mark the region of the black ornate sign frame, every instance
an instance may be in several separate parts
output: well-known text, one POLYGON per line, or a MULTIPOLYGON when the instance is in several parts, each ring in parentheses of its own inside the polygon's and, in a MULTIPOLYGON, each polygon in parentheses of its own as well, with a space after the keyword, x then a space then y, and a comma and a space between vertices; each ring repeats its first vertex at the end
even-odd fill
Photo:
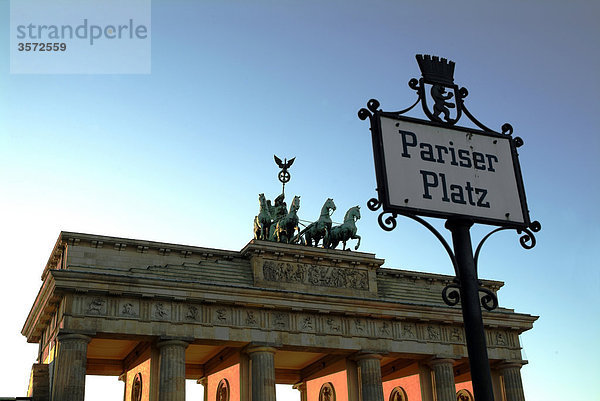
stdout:
POLYGON ((500 131, 496 131, 483 124, 472 115, 464 103, 469 91, 464 87, 460 87, 454 83, 454 73, 455 63, 446 59, 427 55, 417 55, 416 58, 422 74, 421 79, 412 78, 407 85, 417 93, 417 100, 408 108, 394 112, 385 112, 380 109, 380 104, 375 98, 367 101, 367 107, 359 110, 358 115, 361 120, 370 119, 377 183, 377 208, 383 207, 383 213, 391 213, 394 220, 396 215, 415 215, 451 219, 467 219, 475 223, 487 224, 520 230, 538 232, 540 227, 539 222, 531 222, 528 209, 517 149, 524 143, 521 137, 513 137, 513 127, 507 123, 503 124, 500 131), (404 205, 392 204, 387 183, 386 161, 384 155, 381 121, 382 116, 400 121, 457 132, 486 137, 490 137, 509 142, 516 185, 521 205, 522 222, 518 222, 513 219, 502 220, 428 209, 411 207, 404 205), (424 113, 430 121, 408 117, 404 115, 420 103, 424 113), (464 114, 480 130, 455 125, 464 114), (431 90, 429 95, 427 89, 431 90))
POLYGON ((511 136, 512 130, 508 133, 498 133, 491 131, 485 131, 477 130, 466 127, 449 127, 443 124, 404 116, 399 112, 385 112, 377 109, 379 103, 372 99, 366 104, 373 113, 370 117, 374 158, 375 164, 378 198, 383 208, 383 212, 401 214, 405 213, 446 219, 451 218, 466 218, 478 223, 518 229, 529 228, 531 224, 526 198, 521 170, 518 158, 517 148, 523 144, 522 138, 511 136), (381 123, 382 116, 396 120, 409 122, 432 127, 437 127, 452 131, 493 138, 502 141, 508 141, 510 148, 514 173, 520 204, 523 223, 516 222, 512 220, 502 220, 449 212, 444 212, 395 204, 390 201, 386 164, 381 123))

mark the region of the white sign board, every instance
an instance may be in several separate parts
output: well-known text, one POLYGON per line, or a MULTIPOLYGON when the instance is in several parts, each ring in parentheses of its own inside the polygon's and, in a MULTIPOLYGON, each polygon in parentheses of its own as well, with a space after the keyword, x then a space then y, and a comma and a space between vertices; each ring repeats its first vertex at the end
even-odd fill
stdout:
POLYGON ((396 210, 440 217, 462 216, 472 218, 476 221, 490 224, 525 226, 529 223, 521 177, 512 137, 459 128, 447 128, 404 118, 401 119, 379 116, 379 144, 381 148, 375 153, 378 158, 378 184, 384 187, 384 204, 388 210, 396 210))

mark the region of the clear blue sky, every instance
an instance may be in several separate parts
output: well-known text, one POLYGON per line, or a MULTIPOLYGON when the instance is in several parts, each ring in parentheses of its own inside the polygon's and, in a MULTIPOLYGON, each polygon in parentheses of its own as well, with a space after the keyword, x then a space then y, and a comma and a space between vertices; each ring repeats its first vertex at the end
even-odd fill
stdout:
MULTIPOLYGON (((386 267, 453 274, 445 252, 429 232, 406 218, 393 233, 382 232, 365 203, 376 191, 368 123, 359 120, 355 114, 372 96, 388 111, 410 106, 416 97, 406 82, 420 74, 413 56, 418 53, 435 54, 456 61, 455 82, 470 89, 466 105, 482 121, 494 129, 509 121, 526 143, 519 151, 531 216, 542 223, 536 248, 527 252, 519 246, 517 233, 506 232, 489 239, 480 258, 480 276, 506 282, 499 294, 501 306, 542 317, 521 338, 529 364, 522 371, 528 401, 599 400, 594 384, 600 376, 598 365, 600 330, 600 274, 596 254, 600 241, 598 200, 600 87, 599 3, 588 1, 371 1, 255 1, 152 1, 152 74, 145 75, 18 75, 9 73, 9 1, 0 0, 0 183, 1 243, 4 275, 0 297, 4 313, 1 341, 5 361, 0 371, 0 396, 24 395, 37 347, 27 344, 19 332, 41 283, 40 276, 60 229, 237 250, 252 238, 252 219, 258 210, 257 194, 264 191, 272 200, 280 189, 272 156, 297 157, 286 193, 302 195, 300 218, 314 221, 325 198, 332 197, 338 206, 337 221, 349 207, 359 204, 364 210, 358 224, 362 250, 386 259, 386 267)), ((491 228, 482 225, 473 230, 474 242, 491 228)), ((443 232, 442 221, 432 220, 443 232)))

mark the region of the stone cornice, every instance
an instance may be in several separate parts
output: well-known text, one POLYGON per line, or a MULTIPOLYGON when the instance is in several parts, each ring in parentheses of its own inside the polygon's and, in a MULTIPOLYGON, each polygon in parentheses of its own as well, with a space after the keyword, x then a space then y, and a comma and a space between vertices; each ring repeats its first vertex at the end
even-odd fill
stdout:
POLYGON ((42 273, 41 279, 45 280, 48 270, 52 269, 56 269, 60 268, 59 263, 64 259, 66 251, 66 246, 67 246, 66 242, 62 238, 64 232, 61 232, 55 244, 51 253, 44 269, 42 273))
POLYGON ((363 266, 375 269, 379 268, 386 260, 376 258, 374 254, 360 252, 325 249, 321 248, 279 243, 267 241, 251 240, 240 252, 242 256, 250 258, 256 255, 265 258, 298 262, 300 260, 315 260, 321 263, 333 265, 346 264, 354 267, 363 266))
MULTIPOLYGON (((377 272, 377 277, 390 276, 397 278, 406 278, 414 280, 424 280, 432 283, 437 282, 444 284, 448 284, 452 282, 455 276, 440 274, 406 270, 393 268, 380 268, 377 272)), ((495 292, 504 286, 504 282, 495 280, 482 279, 481 281, 485 287, 490 289, 495 292)))
POLYGON ((186 245, 136 239, 90 234, 70 232, 61 231, 59 239, 70 245, 76 244, 81 246, 86 245, 90 245, 94 247, 100 247, 115 248, 115 245, 124 245, 123 250, 134 252, 147 251, 151 249, 157 251, 162 249, 177 253, 181 251, 190 251, 199 254, 209 253, 216 254, 220 254, 237 255, 239 252, 234 251, 186 245))
POLYGON ((22 335, 26 337, 28 342, 33 343, 39 342, 41 334, 47 325, 57 305, 60 301, 60 297, 55 294, 55 282, 52 275, 47 275, 38 293, 21 331, 22 335))
POLYGON ((58 266, 57 262, 62 261, 70 246, 86 246, 94 248, 103 248, 135 253, 139 252, 141 253, 152 252, 163 255, 167 254, 178 254, 188 257, 194 254, 205 257, 220 256, 227 258, 240 257, 240 252, 217 249, 152 241, 125 238, 91 234, 61 231, 42 274, 42 280, 45 279, 48 270, 64 268, 64 266, 58 266))

